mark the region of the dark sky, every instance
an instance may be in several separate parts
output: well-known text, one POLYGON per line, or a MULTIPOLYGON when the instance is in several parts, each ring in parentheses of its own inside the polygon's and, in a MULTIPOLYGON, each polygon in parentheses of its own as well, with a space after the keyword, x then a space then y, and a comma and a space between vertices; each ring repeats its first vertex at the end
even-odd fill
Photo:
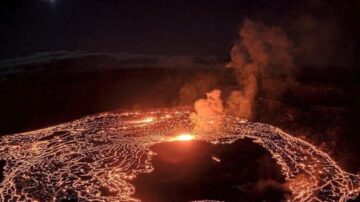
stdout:
POLYGON ((245 16, 259 19, 267 23, 276 24, 305 10, 307 5, 298 1, 282 0, 269 1, 265 0, 203 0, 181 1, 161 0, 155 1, 145 0, 6 0, 1 0, 0 7, 0 59, 22 56, 38 52, 65 50, 71 51, 78 50, 89 52, 121 52, 153 54, 218 55, 223 56, 227 55, 232 42, 236 39, 238 30, 245 16))

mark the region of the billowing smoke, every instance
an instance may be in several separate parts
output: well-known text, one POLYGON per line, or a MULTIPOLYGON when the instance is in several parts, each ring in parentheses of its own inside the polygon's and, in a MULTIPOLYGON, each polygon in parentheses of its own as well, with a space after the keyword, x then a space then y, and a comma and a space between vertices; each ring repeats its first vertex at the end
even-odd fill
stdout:
POLYGON ((281 94, 286 88, 287 83, 291 81, 295 66, 293 54, 294 50, 293 45, 283 30, 278 27, 268 27, 260 22, 256 22, 246 18, 243 26, 239 33, 240 38, 234 45, 231 50, 231 61, 227 66, 235 70, 237 79, 239 83, 239 90, 232 91, 227 101, 227 113, 244 118, 251 119, 254 114, 254 103, 259 91, 263 91, 267 95, 271 96, 281 94))
MULTIPOLYGON (((226 65, 229 68, 233 68, 239 85, 236 90, 231 91, 226 101, 225 110, 221 100, 221 90, 214 90, 207 94, 207 99, 200 99, 195 102, 195 113, 191 114, 191 118, 198 129, 210 130, 220 126, 214 123, 211 118, 221 115, 220 118, 225 113, 235 116, 248 119, 253 118, 255 110, 255 102, 259 92, 267 96, 278 96, 282 94, 293 77, 293 73, 295 68, 293 54, 294 50, 293 45, 283 30, 278 27, 269 27, 260 22, 256 22, 249 19, 246 19, 239 33, 239 40, 235 42, 231 50, 231 62, 226 65)), ((220 120, 218 123, 222 123, 220 120)))
POLYGON ((195 111, 195 112, 191 114, 190 118, 193 123, 195 126, 195 130, 207 131, 211 131, 216 130, 220 128, 223 122, 224 109, 223 104, 221 98, 221 91, 216 89, 206 94, 207 98, 205 99, 200 99, 196 101, 194 105, 195 111))

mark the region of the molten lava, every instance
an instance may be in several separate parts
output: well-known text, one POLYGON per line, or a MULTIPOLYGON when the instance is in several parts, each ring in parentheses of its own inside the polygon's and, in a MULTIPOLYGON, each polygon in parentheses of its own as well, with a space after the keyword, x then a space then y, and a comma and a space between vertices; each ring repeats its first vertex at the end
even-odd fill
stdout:
MULTIPOLYGON (((148 173, 153 171, 151 160, 155 154, 150 148, 154 145, 166 141, 190 141, 194 139, 209 142, 213 144, 229 144, 244 138, 249 138, 269 151, 281 168, 281 172, 284 177, 292 193, 287 200, 299 202, 316 201, 343 202, 357 197, 360 192, 360 176, 343 171, 332 158, 309 143, 286 133, 275 127, 265 124, 248 122, 238 118, 230 116, 223 117, 220 130, 206 132, 194 131, 193 124, 189 117, 192 112, 185 110, 161 110, 148 112, 106 113, 87 117, 67 123, 39 130, 0 137, 0 159, 6 161, 3 171, 4 178, 0 183, 0 201, 31 201, 34 197, 41 201, 55 201, 70 200, 74 196, 81 201, 138 201, 133 198, 135 190, 132 180, 142 173, 148 173), (185 133, 168 138, 178 130, 191 132, 197 134, 185 133), (104 190, 111 194, 103 194, 104 190)), ((211 160, 220 163, 220 158, 213 156, 211 160)), ((218 119, 212 119, 215 123, 218 119)))
POLYGON ((139 123, 150 123, 154 121, 155 119, 152 117, 148 117, 144 119, 139 121, 139 123))
POLYGON ((171 139, 171 141, 190 141, 196 138, 195 137, 195 136, 191 134, 187 134, 188 133, 184 134, 181 134, 171 139))

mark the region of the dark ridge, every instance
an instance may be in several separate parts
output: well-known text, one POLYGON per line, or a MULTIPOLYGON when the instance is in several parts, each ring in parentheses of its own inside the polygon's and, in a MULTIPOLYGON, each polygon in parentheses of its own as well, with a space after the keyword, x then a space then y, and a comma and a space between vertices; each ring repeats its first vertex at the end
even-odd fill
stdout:
POLYGON ((135 185, 136 191, 134 197, 144 201, 150 202, 171 201, 175 202, 197 200, 253 201, 282 201, 289 192, 284 183, 284 178, 281 174, 279 167, 271 157, 270 153, 260 146, 247 139, 237 141, 233 144, 219 145, 215 145, 201 141, 161 143, 154 145, 151 149, 158 154, 153 158, 152 163, 154 171, 150 173, 141 175, 131 182, 135 185), (220 163, 213 158, 220 158, 220 163))

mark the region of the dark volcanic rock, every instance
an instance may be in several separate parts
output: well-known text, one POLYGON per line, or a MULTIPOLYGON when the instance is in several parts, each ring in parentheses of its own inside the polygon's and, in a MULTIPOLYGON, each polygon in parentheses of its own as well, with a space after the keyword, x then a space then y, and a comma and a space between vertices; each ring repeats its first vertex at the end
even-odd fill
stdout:
POLYGON ((211 200, 239 201, 240 198, 243 201, 281 201, 288 192, 287 188, 283 185, 284 179, 280 172, 279 167, 274 161, 266 150, 248 140, 239 140, 232 144, 220 145, 214 145, 209 143, 196 141, 188 142, 175 142, 161 143, 153 146, 152 150, 158 154, 152 161, 155 170, 148 174, 143 174, 134 180, 134 184, 136 188, 135 197, 145 201, 181 201, 202 200, 206 199, 211 200))

